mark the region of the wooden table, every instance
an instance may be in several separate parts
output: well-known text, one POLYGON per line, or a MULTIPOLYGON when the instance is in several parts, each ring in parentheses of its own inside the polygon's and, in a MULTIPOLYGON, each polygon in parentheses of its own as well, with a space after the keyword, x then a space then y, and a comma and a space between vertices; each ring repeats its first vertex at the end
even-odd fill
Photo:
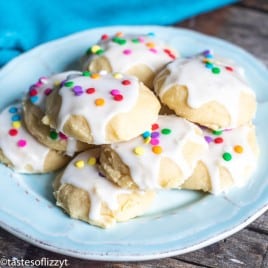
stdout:
MULTIPOLYGON (((69 267, 73 268, 102 267, 116 267, 120 268, 135 267, 149 268, 164 267, 181 267, 185 268, 202 267, 222 267, 233 268, 237 267, 254 268, 268 268, 268 211, 264 214, 246 228, 226 239, 210 246, 187 254, 172 257, 164 259, 142 262, 134 262, 108 263, 82 260, 50 252, 36 247, 15 237, 2 229, 0 229, 0 257, 4 256, 9 258, 40 259, 44 257, 51 259, 68 260, 69 267)), ((264 62, 268 67, 268 0, 246 0, 241 3, 218 10, 213 12, 198 16, 183 22, 175 25, 175 27, 184 27, 222 38, 238 45, 246 49, 264 62)))

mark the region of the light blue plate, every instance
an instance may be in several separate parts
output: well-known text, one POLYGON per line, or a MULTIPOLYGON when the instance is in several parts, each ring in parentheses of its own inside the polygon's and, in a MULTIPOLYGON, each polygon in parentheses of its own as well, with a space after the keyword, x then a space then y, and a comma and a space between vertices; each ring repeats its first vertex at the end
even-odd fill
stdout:
POLYGON ((51 185, 54 175, 19 175, 0 164, 0 226, 17 236, 31 243, 43 248, 68 255, 87 259, 116 261, 127 260, 145 260, 166 257, 189 252, 213 243, 230 235, 243 228, 267 210, 268 206, 268 167, 267 163, 268 155, 268 128, 266 123, 268 116, 268 71, 259 61, 242 49, 224 41, 186 30, 174 28, 150 26, 140 27, 123 27, 100 28, 83 32, 40 46, 10 62, 7 66, 0 71, 0 108, 3 108, 17 98, 21 98, 31 84, 41 76, 48 75, 78 66, 78 60, 89 46, 95 43, 103 33, 114 33, 120 31, 132 33, 142 33, 155 32, 158 37, 167 41, 185 56, 211 48, 215 53, 232 58, 244 67, 249 82, 256 92, 258 101, 258 110, 255 122, 257 126, 257 134, 261 150, 261 155, 258 168, 249 184, 241 189, 235 189, 224 196, 216 196, 190 191, 164 191, 159 193, 154 206, 146 215, 128 222, 117 224, 113 229, 103 230, 85 223, 71 219, 55 206, 51 185))

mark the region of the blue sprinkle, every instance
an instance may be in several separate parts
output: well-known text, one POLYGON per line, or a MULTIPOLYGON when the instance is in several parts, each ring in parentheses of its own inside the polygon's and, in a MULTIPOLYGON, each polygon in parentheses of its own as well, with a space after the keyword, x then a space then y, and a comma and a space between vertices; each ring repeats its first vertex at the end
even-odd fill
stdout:
POLYGON ((36 103, 38 100, 39 99, 38 96, 34 96, 30 97, 30 101, 33 103, 36 103))
POLYGON ((211 63, 207 63, 205 64, 206 68, 211 69, 215 66, 211 63))
POLYGON ((155 36, 155 33, 154 32, 150 32, 146 35, 151 36, 155 36))
POLYGON ((17 113, 18 109, 15 107, 11 107, 9 110, 9 112, 13 114, 13 113, 17 113))
POLYGON ((148 131, 147 131, 142 134, 142 135, 145 140, 147 138, 150 137, 151 133, 148 131))
POLYGON ((21 121, 21 116, 18 114, 14 115, 13 115, 11 119, 13 122, 16 121, 21 121))

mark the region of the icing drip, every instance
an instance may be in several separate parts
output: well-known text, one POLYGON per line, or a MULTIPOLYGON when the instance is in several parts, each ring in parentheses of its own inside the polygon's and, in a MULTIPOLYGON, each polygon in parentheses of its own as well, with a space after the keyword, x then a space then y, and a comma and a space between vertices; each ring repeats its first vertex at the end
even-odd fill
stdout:
POLYGON ((122 194, 127 194, 132 193, 128 190, 122 189, 109 181, 99 174, 95 164, 96 160, 99 156, 99 150, 95 149, 81 153, 72 160, 66 168, 61 178, 61 184, 70 184, 76 187, 84 190, 88 192, 91 203, 89 214, 89 219, 96 220, 100 219, 101 215, 101 205, 105 203, 112 211, 118 209, 118 196, 122 194))
POLYGON ((249 176, 252 171, 256 168, 257 160, 257 155, 253 151, 248 141, 249 134, 252 130, 252 127, 246 126, 235 128, 235 129, 216 132, 206 129, 203 130, 205 138, 209 146, 207 152, 202 156, 201 160, 207 168, 211 179, 212 189, 212 193, 217 194, 222 193, 220 182, 220 173, 219 168, 222 167, 226 168, 230 173, 232 177, 234 186, 241 187, 246 183, 249 176))
POLYGON ((27 131, 24 126, 22 121, 21 104, 15 104, 8 107, 0 113, 0 123, 1 127, 0 132, 0 147, 7 158, 11 161, 15 168, 18 172, 27 173, 32 173, 28 170, 26 168, 30 166, 33 170, 32 172, 42 172, 44 167, 44 163, 47 155, 49 151, 49 149, 36 141, 27 131))
POLYGON ((77 143, 78 142, 74 139, 70 137, 67 140, 67 145, 66 154, 69 156, 73 156, 76 151, 77 143))
POLYGON ((92 60, 99 56, 103 56, 107 58, 111 66, 113 71, 125 72, 134 66, 141 64, 148 66, 152 71, 156 71, 175 58, 175 56, 163 41, 157 40, 153 34, 145 35, 124 35, 121 33, 110 38, 108 37, 101 40, 98 44, 93 46, 88 50, 89 54, 93 54, 89 58, 85 64, 85 70, 92 60))
POLYGON ((104 72, 92 74, 87 73, 83 76, 80 76, 65 82, 64 86, 59 90, 59 94, 62 98, 62 102, 57 122, 58 131, 62 131, 64 125, 70 115, 81 115, 86 119, 90 127, 92 136, 93 136, 95 144, 102 144, 107 143, 106 136, 106 125, 115 115, 130 111, 137 101, 139 93, 139 82, 135 77, 118 74, 108 74, 104 72))
POLYGON ((185 160, 182 149, 186 142, 193 142, 202 145, 205 149, 206 145, 201 135, 196 134, 196 126, 193 124, 181 118, 174 116, 159 116, 157 123, 152 126, 152 130, 144 132, 143 135, 130 141, 112 144, 111 146, 129 168, 131 176, 134 181, 139 187, 141 189, 154 189, 161 188, 159 181, 160 162, 163 157, 167 157, 177 164, 180 168, 183 174, 184 179, 188 178, 191 174, 198 160, 197 158, 191 163, 185 160))
POLYGON ((157 93, 161 98, 167 90, 176 85, 186 86, 188 90, 188 105, 193 108, 198 108, 211 101, 216 101, 223 105, 229 113, 231 120, 231 127, 235 126, 237 121, 240 95, 243 92, 254 95, 254 93, 247 84, 242 74, 241 68, 233 67, 229 66, 229 61, 224 59, 214 59, 215 56, 207 57, 199 55, 195 57, 186 59, 178 59, 167 65, 167 69, 170 73, 157 93))

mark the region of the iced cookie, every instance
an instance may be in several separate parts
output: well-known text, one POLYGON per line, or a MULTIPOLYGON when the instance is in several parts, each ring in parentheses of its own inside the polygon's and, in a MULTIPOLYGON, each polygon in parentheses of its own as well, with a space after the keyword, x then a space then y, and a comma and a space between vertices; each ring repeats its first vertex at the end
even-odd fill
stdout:
POLYGON ((177 114, 191 121, 215 130, 219 129, 234 128, 249 122, 254 118, 256 109, 256 98, 254 93, 245 80, 243 73, 241 68, 231 65, 227 59, 217 59, 211 51, 206 51, 192 58, 182 59, 176 60, 166 66, 156 77, 154 81, 154 88, 161 101, 165 104, 177 114))
POLYGON ((220 131, 212 131, 207 129, 203 129, 204 137, 208 144, 208 148, 197 165, 193 174, 182 186, 182 188, 200 190, 217 194, 228 190, 233 187, 240 187, 245 185, 255 169, 257 164, 258 153, 259 151, 255 134, 255 127, 252 125, 246 125, 235 129, 220 131))
POLYGON ((99 73, 84 72, 83 75, 68 79, 61 88, 53 91, 47 98, 46 111, 46 115, 43 119, 43 122, 73 138, 91 144, 103 144, 127 140, 137 136, 145 130, 150 124, 156 120, 160 107, 159 102, 153 93, 141 83, 135 77, 118 73, 107 73, 103 71, 99 73))
POLYGON ((42 77, 33 85, 30 88, 23 106, 23 115, 25 124, 29 132, 41 143, 49 147, 49 148, 61 151, 65 151, 69 155, 73 155, 74 152, 84 150, 88 148, 88 144, 82 143, 72 138, 68 137, 62 132, 58 132, 48 126, 43 124, 42 121, 45 111, 45 105, 47 96, 49 96, 54 89, 59 87, 67 78, 73 77, 81 74, 81 72, 73 71, 70 71, 61 73, 48 77, 42 77))
POLYGON ((18 172, 23 173, 43 173, 56 170, 64 166, 69 160, 69 158, 55 151, 48 148, 41 144, 32 136, 28 132, 25 127, 22 119, 21 104, 14 104, 3 110, 0 115, 0 161, 9 166, 18 172))
POLYGON ((153 79, 156 73, 168 63, 176 58, 176 52, 161 40, 160 40, 152 33, 145 35, 132 34, 126 35, 122 33, 118 33, 113 36, 102 35, 101 39, 97 44, 90 47, 87 51, 87 56, 83 65, 84 70, 88 70, 93 72, 97 72, 104 70, 111 72, 120 72, 136 76, 147 86, 152 89, 153 83, 153 79))
POLYGON ((182 183, 191 175, 197 162, 201 156, 202 152, 208 147, 203 137, 201 129, 192 123, 179 117, 178 116, 159 116, 159 120, 140 136, 130 141, 103 146, 101 151, 99 168, 106 177, 120 186, 126 188, 139 189, 179 188, 182 183))
POLYGON ((99 173, 96 167, 96 163, 99 156, 99 149, 93 149, 79 154, 76 158, 72 160, 61 175, 57 177, 54 183, 54 194, 57 201, 57 205, 61 207, 73 218, 82 220, 94 225, 106 228, 111 226, 117 222, 126 221, 144 213, 149 208, 153 201, 155 196, 154 192, 150 191, 133 191, 120 188, 108 180, 99 173))

